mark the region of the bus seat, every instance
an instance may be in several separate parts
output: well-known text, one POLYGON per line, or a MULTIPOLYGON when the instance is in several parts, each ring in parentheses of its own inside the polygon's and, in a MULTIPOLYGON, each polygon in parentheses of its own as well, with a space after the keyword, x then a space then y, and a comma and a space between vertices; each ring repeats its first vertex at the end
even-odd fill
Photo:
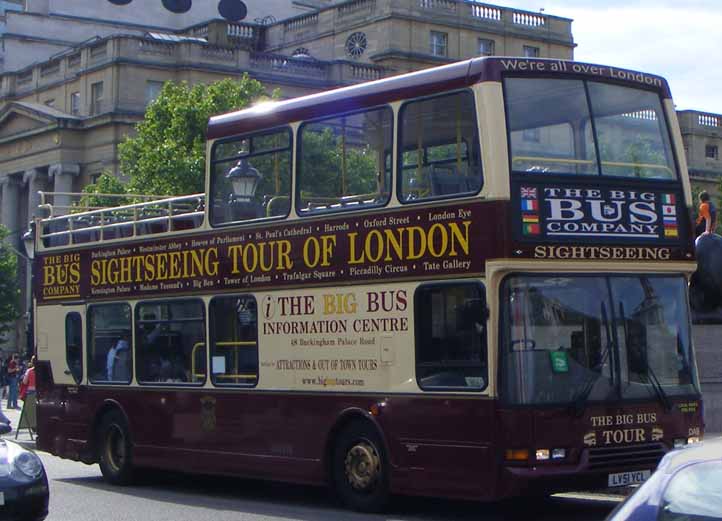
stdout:
POLYGON ((432 169, 430 178, 431 182, 432 194, 436 196, 441 195, 450 195, 462 193, 474 192, 478 191, 478 183, 476 179, 468 177, 462 173, 457 171, 456 167, 451 167, 447 166, 441 167, 434 165, 432 169))

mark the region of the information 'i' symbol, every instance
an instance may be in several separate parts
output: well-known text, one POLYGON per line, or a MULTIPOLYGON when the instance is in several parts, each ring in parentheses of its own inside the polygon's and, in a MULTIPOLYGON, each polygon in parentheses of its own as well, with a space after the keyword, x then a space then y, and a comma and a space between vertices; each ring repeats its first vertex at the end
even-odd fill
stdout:
POLYGON ((275 314, 275 307, 273 298, 268 295, 264 298, 263 302, 264 318, 268 320, 273 318, 275 314))

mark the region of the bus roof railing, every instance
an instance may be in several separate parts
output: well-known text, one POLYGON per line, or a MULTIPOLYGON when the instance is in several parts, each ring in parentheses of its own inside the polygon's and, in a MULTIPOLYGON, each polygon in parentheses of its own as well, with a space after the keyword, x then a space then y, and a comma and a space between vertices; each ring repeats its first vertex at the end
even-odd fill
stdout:
POLYGON ((44 247, 65 246, 82 243, 102 242, 113 239, 130 238, 152 234, 191 229, 200 227, 204 217, 205 194, 197 194, 178 196, 162 196, 135 194, 97 194, 62 192, 39 192, 40 198, 39 208, 45 211, 48 217, 40 219, 38 238, 44 247), (145 201, 117 206, 100 207, 72 204, 72 199, 89 196, 120 199, 144 199, 145 201), (65 198, 69 204, 50 204, 49 199, 56 203, 58 198, 65 198), (54 215, 60 211, 73 212, 62 215, 54 215))

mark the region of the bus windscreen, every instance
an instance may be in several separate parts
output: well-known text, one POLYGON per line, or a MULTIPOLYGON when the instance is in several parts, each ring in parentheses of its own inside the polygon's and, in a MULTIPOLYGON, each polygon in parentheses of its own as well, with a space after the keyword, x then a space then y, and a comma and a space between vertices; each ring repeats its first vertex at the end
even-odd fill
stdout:
POLYGON ((686 304, 686 284, 683 276, 599 275, 513 275, 504 280, 502 292, 503 342, 500 348, 503 374, 502 392, 506 402, 513 404, 550 404, 573 403, 582 395, 585 401, 636 400, 659 397, 665 402, 667 397, 700 394, 690 344, 689 318, 686 304))

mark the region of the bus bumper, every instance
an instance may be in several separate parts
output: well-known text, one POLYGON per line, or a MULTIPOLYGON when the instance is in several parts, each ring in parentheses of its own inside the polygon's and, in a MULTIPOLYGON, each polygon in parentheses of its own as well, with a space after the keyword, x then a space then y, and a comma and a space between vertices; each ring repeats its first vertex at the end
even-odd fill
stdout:
POLYGON ((500 497, 509 497, 528 494, 547 494, 559 492, 589 490, 610 489, 610 483, 638 483, 642 471, 649 471, 646 475, 651 474, 668 449, 663 443, 642 445, 582 450, 577 463, 545 462, 535 465, 516 466, 508 465, 502 467, 498 491, 500 497))

